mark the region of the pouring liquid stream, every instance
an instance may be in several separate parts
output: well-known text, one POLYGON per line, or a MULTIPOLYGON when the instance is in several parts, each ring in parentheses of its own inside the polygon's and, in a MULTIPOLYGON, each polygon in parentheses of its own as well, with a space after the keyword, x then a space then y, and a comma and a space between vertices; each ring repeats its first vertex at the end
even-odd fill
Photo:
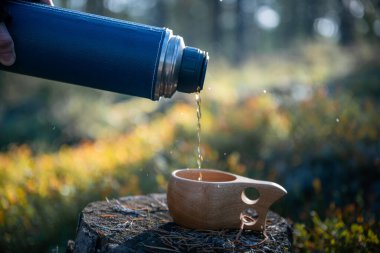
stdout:
MULTIPOLYGON (((197 141, 198 139, 197 148, 197 161, 198 169, 201 169, 202 165, 203 158, 201 150, 201 115, 202 117, 201 108, 201 98, 199 90, 195 95, 196 102, 197 106, 197 141)), ((200 171, 199 174, 198 181, 202 181, 202 174, 200 171)))

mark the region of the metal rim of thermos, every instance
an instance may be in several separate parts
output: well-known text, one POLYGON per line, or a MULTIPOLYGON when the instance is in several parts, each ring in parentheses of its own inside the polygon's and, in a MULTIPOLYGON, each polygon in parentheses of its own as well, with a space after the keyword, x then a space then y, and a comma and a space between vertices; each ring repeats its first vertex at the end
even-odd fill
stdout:
POLYGON ((155 89, 154 94, 154 100, 158 100, 161 96, 169 98, 176 92, 177 87, 179 72, 181 65, 182 57, 185 46, 183 39, 179 36, 173 35, 171 29, 166 29, 161 52, 157 74, 155 89))

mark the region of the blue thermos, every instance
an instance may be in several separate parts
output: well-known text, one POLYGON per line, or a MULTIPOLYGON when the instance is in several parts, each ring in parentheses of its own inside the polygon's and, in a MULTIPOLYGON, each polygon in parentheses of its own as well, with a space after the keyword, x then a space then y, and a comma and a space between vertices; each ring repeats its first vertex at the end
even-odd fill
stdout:
POLYGON ((5 8, 11 18, 5 23, 14 41, 17 58, 15 64, 10 67, 0 66, 2 70, 53 80, 85 86, 157 100, 161 97, 170 97, 177 91, 191 93, 202 89, 208 61, 208 54, 198 49, 185 46, 183 39, 179 36, 173 35, 171 30, 133 23, 105 17, 29 2, 13 0, 6 3, 5 8))

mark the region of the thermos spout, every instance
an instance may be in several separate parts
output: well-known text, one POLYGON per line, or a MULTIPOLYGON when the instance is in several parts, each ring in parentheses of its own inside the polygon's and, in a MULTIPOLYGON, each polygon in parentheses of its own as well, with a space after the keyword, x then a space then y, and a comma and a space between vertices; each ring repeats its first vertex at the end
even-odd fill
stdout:
POLYGON ((169 98, 177 91, 188 93, 196 92, 202 90, 206 72, 209 57, 207 52, 191 47, 186 47, 181 36, 172 35, 172 30, 166 29, 166 34, 162 49, 158 70, 155 93, 154 99, 159 99, 161 96, 169 98))

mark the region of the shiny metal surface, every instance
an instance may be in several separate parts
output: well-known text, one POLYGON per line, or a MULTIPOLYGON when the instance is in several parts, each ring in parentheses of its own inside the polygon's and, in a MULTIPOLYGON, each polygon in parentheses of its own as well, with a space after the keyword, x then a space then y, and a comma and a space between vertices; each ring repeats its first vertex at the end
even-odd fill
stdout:
POLYGON ((154 100, 158 100, 161 96, 168 98, 170 98, 174 93, 176 91, 178 80, 179 71, 182 59, 183 51, 185 45, 182 37, 173 35, 171 30, 167 29, 165 37, 163 42, 158 69, 154 95, 154 100))

